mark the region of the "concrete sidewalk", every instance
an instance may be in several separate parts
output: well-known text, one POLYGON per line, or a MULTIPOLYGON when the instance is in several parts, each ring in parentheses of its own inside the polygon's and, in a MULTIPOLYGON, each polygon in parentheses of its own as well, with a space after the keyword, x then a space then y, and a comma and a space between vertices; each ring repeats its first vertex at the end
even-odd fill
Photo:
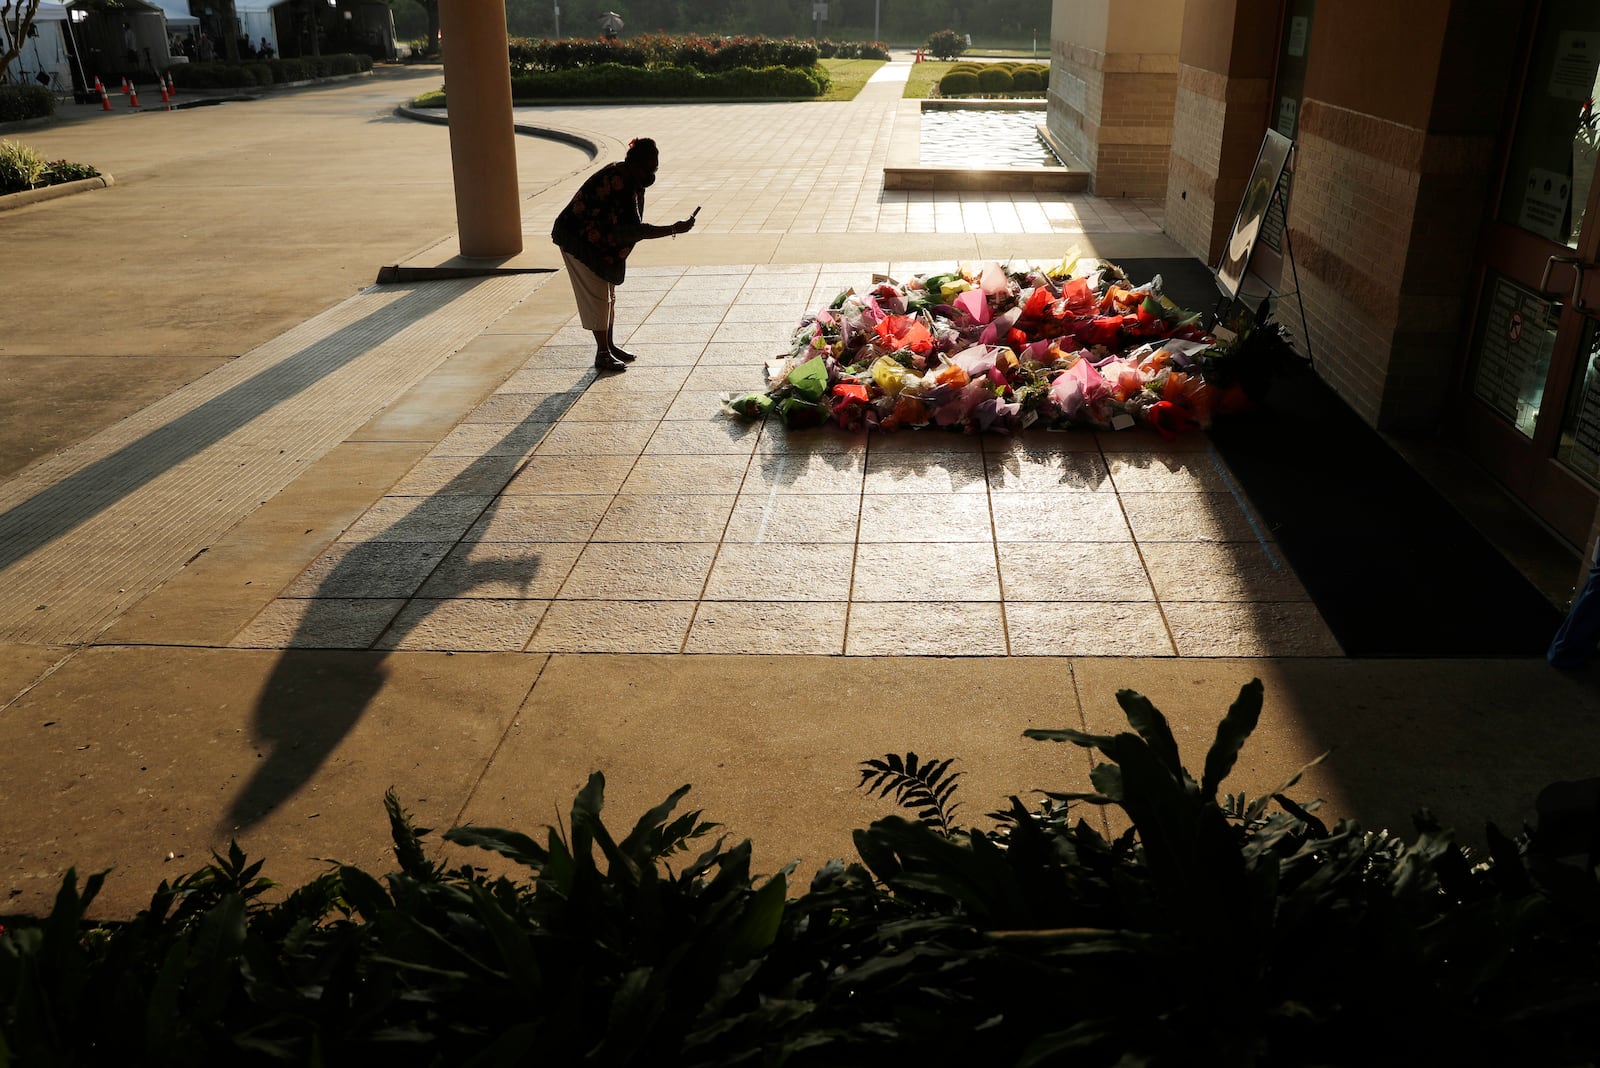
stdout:
MULTIPOLYGON (((718 390, 751 384, 797 314, 873 273, 988 258, 1180 255, 1160 231, 1160 206, 1075 197, 884 192, 880 170, 909 131, 891 74, 852 103, 519 109, 518 122, 583 133, 604 163, 637 134, 659 139, 664 165, 646 215, 664 221, 704 205, 694 234, 640 245, 621 298, 627 342, 642 358, 628 373, 595 383, 564 276, 542 272, 368 287, 380 265, 456 265, 441 127, 396 122, 361 89, 339 88, 216 108, 196 137, 260 139, 261 156, 239 168, 232 141, 218 147, 215 177, 167 205, 185 227, 147 225, 162 197, 207 169, 197 158, 178 171, 150 158, 149 117, 28 132, 55 154, 112 164, 113 189, 13 212, 20 258, 43 265, 31 292, 51 322, 0 343, 0 358, 53 368, 140 351, 166 352, 192 372, 17 470, 0 488, 0 841, 9 912, 46 910, 64 871, 114 868, 100 908, 123 915, 235 836, 280 882, 298 883, 332 857, 384 871, 389 843, 380 798, 391 784, 425 827, 472 821, 532 830, 558 819, 591 770, 604 770, 618 823, 690 781, 690 803, 755 845, 758 870, 849 854, 849 831, 886 810, 853 792, 857 761, 893 751, 960 757, 972 819, 1015 792, 1086 785, 1086 755, 1020 739, 1028 726, 1120 729, 1115 690, 1137 688, 1168 713, 1192 767, 1242 682, 1263 678, 1268 709, 1228 788, 1265 792, 1327 747, 1340 751, 1292 793, 1397 830, 1420 804, 1475 838, 1485 817, 1515 829, 1546 782, 1595 773, 1599 700, 1592 675, 1561 675, 1537 660, 1360 662, 1344 658, 1200 434, 1174 448, 1134 435, 1040 435, 1016 443, 912 434, 859 440, 732 423, 716 409, 718 390), (106 255, 100 236, 128 229, 153 259, 184 259, 183 297, 152 313, 143 287, 109 290, 92 317, 49 311, 50 295, 106 255), (310 229, 233 218, 247 167, 258 199, 284 194, 314 210, 310 229), (318 296, 302 306, 260 298, 311 280, 318 296), (338 226, 393 213, 423 220, 398 237, 392 225, 338 226), (185 320, 176 306, 216 309, 215 319, 185 320), (227 346, 230 315, 249 343, 227 346), (183 234, 217 234, 196 253, 183 234), (284 242, 317 250, 278 260, 284 242), (354 285, 330 285, 335 259, 354 285)), ((541 139, 521 142, 526 250, 507 267, 554 268, 548 225, 589 164, 577 148, 541 139)))

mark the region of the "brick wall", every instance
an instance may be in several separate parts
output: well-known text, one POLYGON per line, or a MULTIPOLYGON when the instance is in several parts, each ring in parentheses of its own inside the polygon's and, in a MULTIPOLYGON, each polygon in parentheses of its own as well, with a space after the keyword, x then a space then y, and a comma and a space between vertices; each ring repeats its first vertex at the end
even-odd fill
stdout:
POLYGON ((1167 232, 1190 252, 1208 263, 1216 262, 1230 230, 1260 145, 1271 86, 1267 79, 1232 77, 1182 64, 1177 74, 1166 208, 1167 232))
POLYGON ((1438 424, 1461 347, 1469 340, 1471 324, 1465 321, 1479 220, 1485 212, 1493 145, 1489 137, 1435 134, 1308 99, 1302 112, 1298 162, 1290 215, 1291 238, 1318 370, 1371 424, 1388 431, 1430 429, 1438 424))
POLYGON ((1220 240, 1217 234, 1217 201, 1223 134, 1227 118, 1225 97, 1226 79, 1213 73, 1185 66, 1179 69, 1175 91, 1173 128, 1165 212, 1166 230, 1173 239, 1197 257, 1212 263, 1220 240))
POLYGON ((1101 53, 1057 39, 1052 41, 1052 59, 1047 102, 1047 128, 1065 147, 1093 170, 1098 160, 1099 109, 1102 91, 1101 53))
POLYGON ((1091 189, 1097 196, 1165 197, 1176 85, 1176 56, 1158 54, 1110 53, 1059 39, 1052 41, 1052 67, 1047 106, 1047 126, 1051 134, 1091 168, 1091 189))

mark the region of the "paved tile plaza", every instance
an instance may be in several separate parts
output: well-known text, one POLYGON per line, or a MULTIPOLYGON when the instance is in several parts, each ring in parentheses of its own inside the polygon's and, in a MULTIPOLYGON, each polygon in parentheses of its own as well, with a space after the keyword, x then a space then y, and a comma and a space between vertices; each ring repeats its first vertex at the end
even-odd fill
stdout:
POLYGON ((227 354, 41 453, 0 483, 0 884, 11 909, 47 912, 65 871, 115 870, 95 908, 130 917, 157 886, 236 840, 285 887, 316 875, 331 857, 388 871, 393 846, 380 800, 391 787, 423 826, 479 823, 536 832, 603 770, 609 811, 626 821, 683 785, 734 840, 752 837, 756 871, 851 856, 851 831, 884 814, 883 802, 853 792, 857 759, 905 749, 960 757, 970 812, 992 811, 1016 790, 1085 788, 1088 755, 1023 739, 1027 727, 1125 728, 1116 691, 1133 686, 1163 709, 1191 766, 1246 679, 1263 679, 1267 705, 1228 787, 1259 795, 1332 746, 1341 753, 1309 773, 1295 796, 1327 798, 1324 815, 1398 828, 1423 804, 1457 827, 1518 826, 1545 783, 1594 773, 1596 689, 1535 659, 1361 661, 1342 653, 1203 432, 1167 444, 1146 431, 970 437, 926 431, 864 437, 737 422, 719 409, 722 391, 754 388, 799 316, 877 272, 898 275, 990 259, 1051 262, 1074 252, 1119 261, 1184 255, 1161 230, 1161 203, 1069 196, 885 191, 881 170, 915 132, 915 103, 898 98, 907 64, 890 64, 854 102, 518 109, 518 121, 589 137, 609 162, 631 136, 657 136, 664 163, 646 218, 671 221, 704 204, 695 233, 638 247, 621 298, 621 340, 641 358, 627 373, 598 380, 548 228, 592 162, 546 140, 518 139, 524 252, 494 276, 364 285, 380 265, 456 266, 447 224, 397 234, 376 222, 450 200, 447 132, 391 114, 436 76, 416 70, 241 103, 29 130, 50 158, 90 158, 116 172, 115 187, 13 212, 6 247, 65 291, 115 244, 124 260, 194 268, 141 286, 95 276, 93 301, 56 301, 50 332, 21 321, 0 355, 55 354, 49 368, 103 391, 126 391, 152 364, 117 359, 115 376, 72 371, 85 353, 227 354), (301 255, 278 259, 251 213, 268 194, 324 207, 301 255), (269 295, 293 312, 269 331, 237 324, 269 295), (137 227, 178 202, 192 205, 181 225, 137 227), (324 286, 320 300, 294 301, 304 271, 324 286), (221 296, 152 306, 153 296, 200 292, 221 296), (283 192, 291 173, 324 188, 283 192))
POLYGON ((560 328, 231 641, 234 646, 557 652, 905 655, 1198 656, 1339 655, 1336 643, 1202 433, 1168 443, 1144 430, 975 436, 932 431, 869 435, 742 422, 721 411, 720 393, 760 387, 764 358, 783 351, 798 316, 879 272, 905 277, 930 265, 886 263, 660 268, 636 270, 625 287, 626 344, 642 358, 627 373, 595 379, 592 338, 573 321, 560 328))

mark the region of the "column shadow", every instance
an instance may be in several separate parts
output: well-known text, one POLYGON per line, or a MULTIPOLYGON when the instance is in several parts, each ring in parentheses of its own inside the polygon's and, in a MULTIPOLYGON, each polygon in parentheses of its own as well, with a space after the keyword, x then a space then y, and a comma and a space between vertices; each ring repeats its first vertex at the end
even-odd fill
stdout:
MULTIPOLYGON (((526 450, 509 474, 493 445, 416 508, 374 537, 357 543, 322 580, 308 610, 262 688, 251 715, 251 735, 262 749, 263 759, 227 807, 223 830, 231 834, 258 822, 305 785, 358 724, 387 680, 389 650, 306 648, 348 623, 343 611, 350 593, 383 569, 395 542, 447 542, 455 549, 473 526, 492 517, 502 498, 500 492, 526 463, 534 444, 582 394, 581 390, 549 395, 501 437, 501 442, 515 441, 526 450)), ((497 559, 453 570, 448 585, 430 585, 429 598, 451 599, 488 585, 516 584, 526 591, 545 565, 539 553, 513 560, 497 559)), ((445 551, 407 593, 374 600, 387 620, 380 633, 386 644, 398 641, 428 617, 403 610, 449 555, 445 551)))

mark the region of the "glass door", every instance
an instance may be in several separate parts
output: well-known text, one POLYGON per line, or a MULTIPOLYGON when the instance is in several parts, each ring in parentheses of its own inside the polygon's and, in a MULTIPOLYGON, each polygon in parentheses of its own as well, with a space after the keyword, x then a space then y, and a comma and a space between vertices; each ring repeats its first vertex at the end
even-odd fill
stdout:
POLYGON ((1581 547, 1594 519, 1600 485, 1600 187, 1596 180, 1600 131, 1594 100, 1600 85, 1600 5, 1591 0, 1546 0, 1540 8, 1497 209, 1490 232, 1460 421, 1465 441, 1473 456, 1566 540, 1581 547))

